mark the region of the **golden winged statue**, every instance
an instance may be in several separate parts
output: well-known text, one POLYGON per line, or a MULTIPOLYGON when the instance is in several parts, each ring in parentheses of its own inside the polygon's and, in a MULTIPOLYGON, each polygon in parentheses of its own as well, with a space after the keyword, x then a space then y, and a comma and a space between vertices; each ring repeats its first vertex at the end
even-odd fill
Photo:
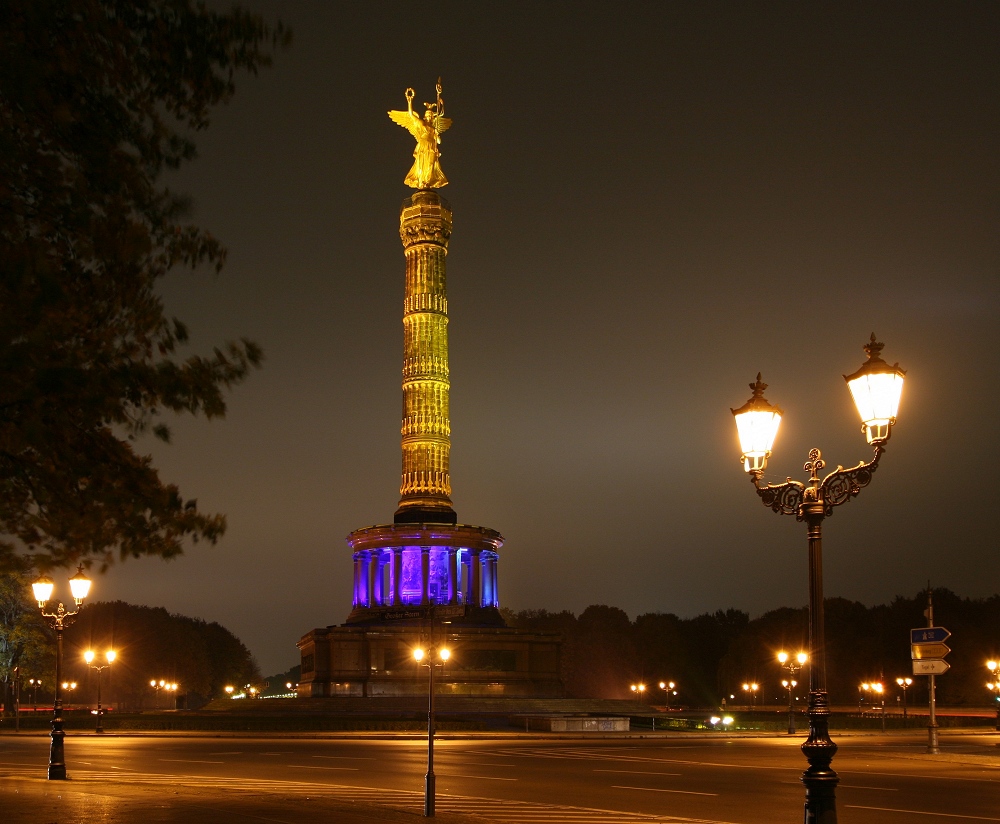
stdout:
POLYGON ((417 141, 413 154, 415 162, 404 180, 405 185, 417 189, 439 188, 447 185, 448 181, 441 168, 439 147, 441 136, 451 125, 451 119, 444 116, 444 104, 441 95, 442 87, 440 77, 436 85, 437 99, 435 103, 424 103, 425 112, 422 118, 413 110, 414 89, 406 88, 407 111, 389 111, 388 115, 396 123, 409 131, 417 141))

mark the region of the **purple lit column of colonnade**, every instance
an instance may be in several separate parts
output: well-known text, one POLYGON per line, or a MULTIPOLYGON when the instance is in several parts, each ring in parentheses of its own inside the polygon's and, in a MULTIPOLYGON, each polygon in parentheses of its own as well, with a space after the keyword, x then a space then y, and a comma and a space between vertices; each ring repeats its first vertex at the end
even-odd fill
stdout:
POLYGON ((354 553, 353 605, 371 608, 442 604, 498 607, 498 553, 492 550, 433 546, 397 546, 362 550, 354 553))

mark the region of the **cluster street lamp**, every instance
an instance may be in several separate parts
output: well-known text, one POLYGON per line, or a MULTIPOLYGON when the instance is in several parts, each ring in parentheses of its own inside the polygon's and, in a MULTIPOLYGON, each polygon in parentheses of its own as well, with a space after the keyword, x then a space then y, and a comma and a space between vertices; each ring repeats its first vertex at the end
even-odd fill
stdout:
POLYGON ((154 689, 156 708, 160 708, 159 694, 162 689, 169 693, 172 692, 176 693, 179 685, 175 682, 168 682, 163 679, 156 680, 154 679, 150 681, 150 686, 154 689))
POLYGON ((896 419, 905 373, 897 364, 889 365, 880 356, 883 346, 872 333, 870 342, 863 347, 869 359, 855 373, 845 378, 860 416, 867 442, 874 447, 874 458, 848 469, 839 466, 823 479, 818 476, 825 465, 819 449, 811 449, 804 469, 811 476, 806 484, 788 478, 781 484, 764 483, 762 479, 782 415, 781 409, 771 405, 762 395, 766 387, 758 375, 755 383, 751 384, 752 396, 741 408, 732 410, 737 427, 742 451, 741 460, 762 502, 776 513, 793 516, 807 524, 809 571, 809 649, 811 658, 808 714, 811 732, 801 747, 809 765, 801 777, 806 788, 805 821, 809 824, 834 824, 836 820, 835 790, 839 779, 831 765, 837 746, 829 737, 829 700, 826 685, 824 610, 822 579, 822 522, 836 507, 853 499, 872 479, 896 419))
POLYGON ((637 683, 630 686, 631 691, 637 695, 637 697, 642 698, 647 688, 644 683, 637 683))
POLYGON ((48 772, 48 780, 63 780, 67 779, 64 749, 65 732, 63 728, 62 709, 62 673, 63 631, 72 621, 89 592, 91 580, 85 576, 81 565, 74 576, 69 579, 70 588, 76 607, 74 611, 68 612, 61 601, 54 612, 46 612, 46 607, 53 593, 54 583, 48 576, 43 575, 32 584, 33 594, 43 618, 47 619, 55 631, 57 640, 57 648, 53 714, 48 772))
POLYGON ((110 667, 116 657, 116 652, 113 650, 106 650, 105 655, 107 663, 102 665, 94 665, 95 653, 91 650, 87 650, 84 654, 84 658, 90 669, 96 670, 98 675, 97 688, 97 719, 95 732, 99 734, 103 734, 103 711, 101 699, 101 678, 103 670, 110 667))
POLYGON ((910 677, 898 677, 896 680, 897 685, 902 689, 902 700, 903 718, 907 719, 907 690, 912 684, 914 680, 910 677))
POLYGON ((801 651, 792 656, 782 650, 776 656, 780 666, 788 670, 789 676, 788 680, 783 680, 782 685, 788 689, 788 735, 795 735, 794 707, 792 693, 792 687, 796 686, 797 682, 792 680, 796 672, 803 668, 809 658, 808 654, 801 651))
POLYGON ((742 688, 745 694, 745 698, 749 699, 748 704, 752 710, 755 710, 756 701, 759 684, 755 683, 743 683, 742 688))
POLYGON ((666 682, 660 681, 658 685, 660 690, 664 691, 665 695, 666 708, 669 710, 671 697, 677 697, 676 683, 672 681, 666 682))
POLYGON ((413 657, 418 664, 428 668, 428 745, 427 772, 425 776, 425 786, 424 817, 435 817, 435 776, 433 766, 433 749, 435 729, 434 710, 434 672, 436 667, 443 667, 450 657, 450 650, 444 646, 434 646, 433 641, 428 649, 418 647, 413 650, 413 657))
POLYGON ((994 660, 986 661, 986 666, 990 673, 991 681, 986 684, 987 688, 996 694, 996 719, 995 728, 1000 731, 1000 664, 994 660))

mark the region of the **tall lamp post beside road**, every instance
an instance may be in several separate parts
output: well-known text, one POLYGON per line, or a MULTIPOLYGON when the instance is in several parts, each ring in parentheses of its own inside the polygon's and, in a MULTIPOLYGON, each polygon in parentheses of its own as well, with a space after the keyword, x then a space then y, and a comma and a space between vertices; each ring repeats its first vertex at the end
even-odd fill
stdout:
POLYGON ((103 710, 101 700, 101 678, 103 670, 110 667, 116 656, 115 650, 107 650, 105 656, 107 663, 102 665, 94 665, 95 653, 91 650, 87 650, 84 654, 84 658, 90 669, 96 670, 98 675, 97 690, 97 719, 95 732, 99 734, 104 734, 103 723, 103 710))
POLYGON ((808 716, 810 725, 809 735, 802 748, 809 765, 801 777, 806 789, 805 824, 834 824, 836 820, 835 790, 839 779, 831 764, 837 748, 829 735, 829 701, 826 685, 824 610, 822 578, 822 522, 836 507, 853 499, 871 481, 895 422, 905 374, 898 364, 890 365, 879 356, 884 346, 872 334, 870 342, 863 347, 869 359, 853 374, 845 377, 861 419, 868 443, 874 447, 874 458, 848 469, 839 466, 823 479, 818 474, 825 466, 819 449, 811 449, 804 469, 811 476, 806 484, 791 479, 779 484, 764 483, 762 479, 782 415, 781 410, 771 405, 762 395, 766 387, 759 377, 751 387, 753 395, 741 408, 732 410, 736 423, 742 451, 741 460, 762 502, 776 513, 793 516, 807 524, 809 568, 809 648, 811 660, 808 716))
POLYGON ((990 673, 991 681, 986 684, 987 688, 996 694, 996 719, 995 728, 1000 732, 1000 672, 997 671, 1000 666, 997 661, 992 660, 985 662, 990 673))
POLYGON ((76 574, 69 579, 70 588, 76 607, 74 611, 68 612, 60 601, 54 612, 47 612, 46 607, 52 596, 54 585, 53 581, 44 575, 32 584, 33 594, 43 617, 48 620, 56 633, 57 647, 53 713, 48 771, 48 780, 63 780, 67 779, 64 749, 65 732, 63 728, 62 709, 62 675, 63 631, 72 621, 89 592, 91 580, 85 576, 81 565, 76 574))
POLYGON ((433 642, 428 650, 419 647, 413 650, 413 657, 419 664, 428 667, 428 745, 427 772, 425 776, 425 790, 424 817, 435 817, 435 778, 433 764, 433 749, 435 729, 434 710, 434 672, 436 667, 443 667, 450 657, 450 651, 446 646, 434 647, 433 642), (438 661, 434 660, 436 654, 438 661))

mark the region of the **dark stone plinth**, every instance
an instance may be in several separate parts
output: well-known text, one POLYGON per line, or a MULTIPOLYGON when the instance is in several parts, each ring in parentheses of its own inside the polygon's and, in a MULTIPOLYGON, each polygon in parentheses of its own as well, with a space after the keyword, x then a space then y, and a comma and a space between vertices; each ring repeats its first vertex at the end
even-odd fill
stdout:
MULTIPOLYGON (((298 694, 303 697, 385 697, 426 695, 428 678, 426 668, 418 666, 412 656, 412 648, 430 641, 430 622, 409 622, 335 626, 312 630, 297 643, 303 660, 298 694)), ((443 672, 435 674, 436 694, 443 696, 523 697, 561 697, 564 691, 559 672, 560 636, 555 633, 528 632, 504 627, 463 626, 435 620, 434 643, 446 643, 453 653, 443 672)))

